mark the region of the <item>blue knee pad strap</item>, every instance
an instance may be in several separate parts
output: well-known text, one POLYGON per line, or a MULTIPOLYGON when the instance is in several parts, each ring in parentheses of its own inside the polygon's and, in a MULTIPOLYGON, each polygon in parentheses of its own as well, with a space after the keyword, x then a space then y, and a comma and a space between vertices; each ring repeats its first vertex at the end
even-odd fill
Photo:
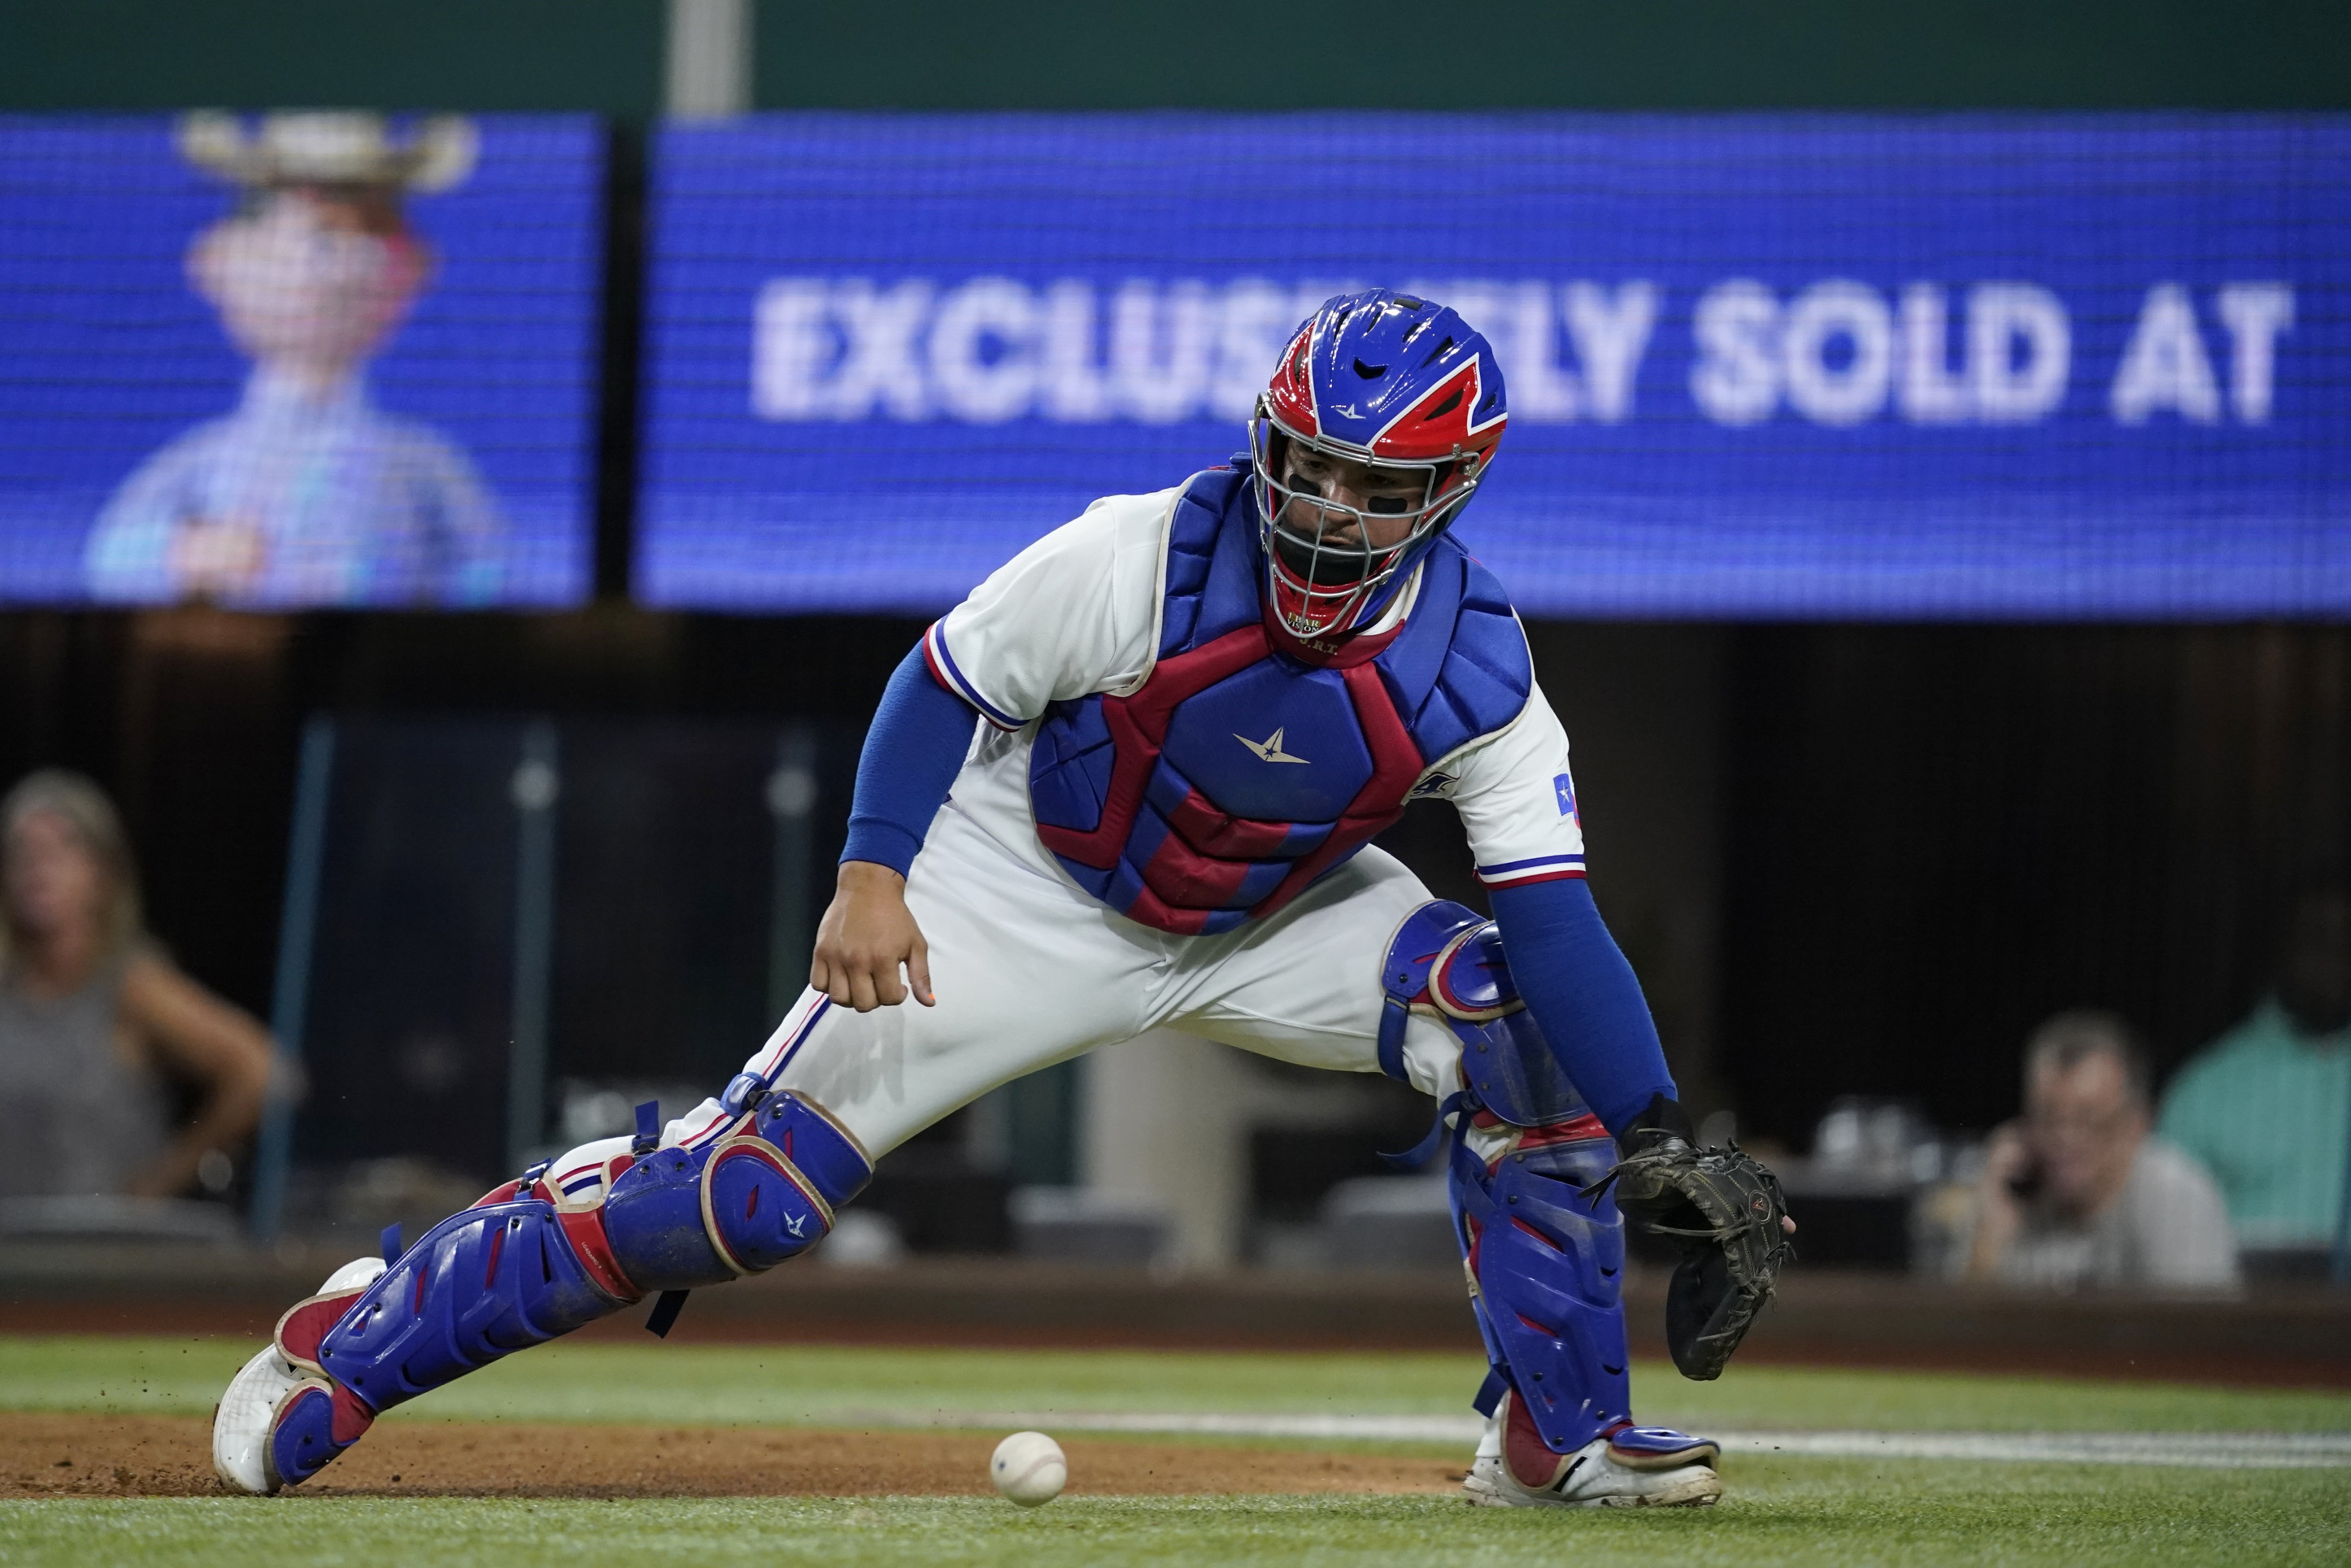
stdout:
POLYGON ((1383 962, 1381 980, 1384 1000, 1377 1039, 1377 1056, 1383 1073, 1399 1082, 1408 1082, 1402 1050, 1407 1019, 1414 1007, 1430 1008, 1429 982, 1439 960, 1458 946, 1462 938, 1488 921, 1463 904, 1440 899, 1422 904, 1407 915, 1392 938, 1383 962))
POLYGON ((1491 1171, 1475 1154, 1457 1144, 1449 1166, 1449 1192, 1474 1290, 1477 1316, 1495 1373, 1480 1394, 1481 1408, 1489 1414, 1502 1378, 1517 1388, 1545 1442, 1558 1452, 1570 1452, 1629 1418, 1629 1383, 1620 1288, 1624 1258, 1621 1223, 1610 1197, 1583 1195, 1614 1163, 1614 1144, 1604 1137, 1509 1150, 1491 1171))

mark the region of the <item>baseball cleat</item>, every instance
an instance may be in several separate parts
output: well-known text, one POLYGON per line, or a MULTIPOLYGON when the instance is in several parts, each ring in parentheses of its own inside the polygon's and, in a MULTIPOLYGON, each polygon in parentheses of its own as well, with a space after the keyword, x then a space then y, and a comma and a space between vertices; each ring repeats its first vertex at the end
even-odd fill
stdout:
POLYGON ((321 1406, 331 1427, 334 1389, 316 1370, 290 1360, 283 1346, 287 1323, 300 1314, 319 1316, 335 1301, 351 1300, 385 1270, 381 1258, 360 1258, 332 1272, 316 1295, 287 1313, 271 1343, 255 1354, 234 1377, 214 1410, 211 1448, 216 1475, 228 1488, 253 1495, 273 1495, 286 1484, 274 1450, 281 1441, 300 1442, 314 1406, 321 1406))
POLYGON ((1497 1411, 1464 1485, 1472 1503, 1489 1506, 1541 1507, 1628 1507, 1709 1506, 1720 1499, 1722 1485, 1711 1464, 1720 1454, 1717 1444, 1668 1429, 1622 1426, 1568 1454, 1553 1453, 1541 1440, 1515 1398, 1506 1394, 1504 1407, 1497 1411))

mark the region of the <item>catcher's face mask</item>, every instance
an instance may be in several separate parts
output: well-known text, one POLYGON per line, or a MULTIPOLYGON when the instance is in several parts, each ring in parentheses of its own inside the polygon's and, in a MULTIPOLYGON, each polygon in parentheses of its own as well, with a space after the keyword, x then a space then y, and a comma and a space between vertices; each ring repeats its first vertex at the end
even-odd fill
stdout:
POLYGON ((1276 420, 1262 414, 1252 425, 1253 466, 1258 479, 1261 525, 1275 608, 1290 632, 1310 636, 1354 628, 1385 601, 1384 591, 1418 559, 1474 489, 1477 458, 1412 464, 1372 461, 1281 428, 1276 420))
POLYGON ((1296 331, 1250 421, 1251 455, 1271 610, 1291 634, 1312 638, 1358 629, 1374 618, 1475 491, 1508 422, 1501 372, 1487 341, 1452 310, 1422 298, 1377 288, 1327 299, 1296 331))

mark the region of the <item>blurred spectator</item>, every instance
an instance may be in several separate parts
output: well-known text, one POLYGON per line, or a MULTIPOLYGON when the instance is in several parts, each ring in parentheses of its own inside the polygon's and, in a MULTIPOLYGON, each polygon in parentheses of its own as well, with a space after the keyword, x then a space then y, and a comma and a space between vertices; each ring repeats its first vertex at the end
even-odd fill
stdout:
POLYGON ((2324 1248, 2335 1241, 2351 1150, 2351 899, 2338 884, 2308 890, 2294 903, 2273 990, 2243 1022, 2206 1047, 2179 1071, 2164 1096, 2160 1125, 2164 1136, 2203 1161, 2218 1181, 2240 1240, 2250 1249, 2324 1248))
POLYGON ((218 1190, 228 1184, 228 1156, 258 1121, 271 1073, 271 1041, 256 1021, 180 973, 145 936, 131 850, 115 810, 98 786, 76 774, 47 769, 24 779, 0 805, 0 1138, 10 1156, 0 1164, 0 1197, 173 1196, 199 1182, 218 1190), (193 1091, 199 1101, 193 1121, 174 1134, 167 1079, 193 1091))
POLYGON ((2150 1134, 2150 1084, 2145 1055, 2128 1025, 2110 1013, 2074 1009, 2055 1015, 2034 1032, 2024 1052, 2025 1114, 1994 1133, 1977 1194, 1977 1222, 1967 1266, 1969 1278, 2055 1289, 2138 1287, 2167 1289, 2230 1288, 2238 1281, 2235 1246, 2219 1192, 2192 1159, 2150 1134))

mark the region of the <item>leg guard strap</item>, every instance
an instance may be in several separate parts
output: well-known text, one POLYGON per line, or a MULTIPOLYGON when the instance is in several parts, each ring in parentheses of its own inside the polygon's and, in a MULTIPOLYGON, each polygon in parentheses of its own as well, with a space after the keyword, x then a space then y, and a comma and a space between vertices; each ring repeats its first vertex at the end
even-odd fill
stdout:
POLYGON ((1399 1082, 1408 1082, 1403 1050, 1407 1019, 1414 1010, 1435 1011, 1428 988, 1439 960, 1458 949, 1465 938, 1490 922, 1459 903, 1439 900, 1420 905, 1408 914, 1393 936, 1383 962, 1382 982, 1384 1002, 1376 1042, 1378 1061, 1384 1074, 1399 1082))

